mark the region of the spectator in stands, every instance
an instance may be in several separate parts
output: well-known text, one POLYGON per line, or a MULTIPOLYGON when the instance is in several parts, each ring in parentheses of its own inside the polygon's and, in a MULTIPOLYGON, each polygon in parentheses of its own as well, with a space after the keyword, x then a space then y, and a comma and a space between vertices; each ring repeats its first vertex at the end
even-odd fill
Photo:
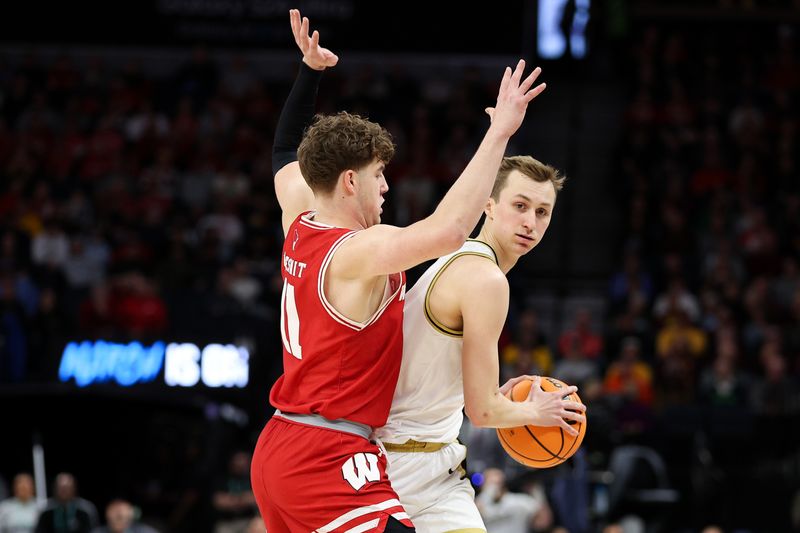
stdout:
POLYGON ((513 377, 524 375, 550 375, 553 368, 553 356, 544 333, 540 330, 538 315, 533 309, 525 309, 519 316, 511 342, 504 347, 501 352, 501 381, 504 382, 513 377))
POLYGON ((37 523, 40 509, 35 500, 34 483, 32 476, 27 473, 20 473, 15 476, 13 483, 13 496, 0 502, 0 533, 33 533, 37 523))
POLYGON ((648 273, 643 270, 639 256, 634 251, 628 251, 625 256, 623 263, 623 269, 615 274, 611 279, 610 290, 611 305, 615 310, 625 308, 633 300, 641 300, 645 305, 649 303, 653 296, 653 291, 652 280, 648 273))
POLYGON ((246 528, 245 533, 265 533, 266 531, 265 525, 263 519, 259 516, 254 516, 248 523, 247 530, 246 528))
POLYGON ((560 343, 560 347, 563 351, 553 370, 552 376, 563 381, 568 384, 578 386, 580 390, 583 384, 589 380, 598 377, 600 370, 598 361, 587 357, 582 349, 582 344, 578 336, 571 336, 569 345, 560 343))
POLYGON ((565 354, 571 350, 577 349, 583 356, 589 359, 596 360, 602 356, 603 348, 603 338, 592 330, 592 314, 588 308, 580 308, 575 312, 573 328, 563 332, 560 337, 558 343, 561 354, 565 354))
POLYGON ((495 533, 527 533, 532 530, 542 532, 553 525, 553 516, 544 491, 540 485, 534 485, 528 493, 509 491, 504 472, 496 468, 489 468, 483 472, 484 480, 480 493, 476 498, 476 503, 483 518, 488 531, 495 533))
POLYGON ((25 312, 17 297, 17 285, 13 278, 14 272, 0 272, 0 340, 0 382, 20 383, 25 380, 28 368, 28 333, 25 312))
POLYGON ((653 400, 652 377, 652 370, 648 364, 641 359, 641 341, 634 337, 628 337, 622 341, 622 350, 619 358, 612 362, 607 370, 604 383, 607 394, 622 396, 629 402, 646 406, 652 405, 653 400))
POLYGON ((755 381, 751 390, 751 405, 756 413, 770 415, 782 415, 797 414, 800 410, 800 390, 797 377, 788 372, 786 359, 778 342, 773 340, 764 344, 761 350, 760 359, 762 374, 755 381))
POLYGON ((700 378, 698 395, 700 400, 708 405, 719 407, 735 407, 742 408, 747 406, 749 400, 748 396, 750 387, 749 380, 738 368, 738 363, 735 352, 723 344, 718 347, 717 354, 710 368, 704 370, 700 378))
POLYGON ((151 527, 138 522, 137 516, 138 512, 130 502, 120 499, 114 499, 106 506, 106 525, 94 528, 91 533, 157 533, 157 531, 151 527))
POLYGON ((95 505, 77 495, 77 487, 75 479, 70 473, 61 472, 56 476, 54 484, 54 497, 49 500, 47 505, 40 515, 36 526, 35 533, 89 533, 98 525, 98 517, 95 505))
POLYGON ((674 309, 670 313, 672 318, 658 331, 656 339, 656 351, 659 358, 664 359, 676 356, 676 354, 684 354, 698 359, 705 355, 707 344, 707 336, 703 330, 691 323, 687 314, 683 309, 674 309))
POLYGON ((216 519, 214 529, 215 533, 247 533, 248 526, 251 518, 259 512, 250 483, 250 467, 251 457, 249 453, 238 451, 231 456, 228 466, 226 475, 217 483, 212 498, 212 504, 216 514, 216 519))
POLYGON ((68 256, 69 250, 69 240, 59 225, 58 221, 51 218, 45 221, 43 231, 33 238, 31 250, 33 263, 37 265, 43 265, 60 268, 65 262, 68 256))

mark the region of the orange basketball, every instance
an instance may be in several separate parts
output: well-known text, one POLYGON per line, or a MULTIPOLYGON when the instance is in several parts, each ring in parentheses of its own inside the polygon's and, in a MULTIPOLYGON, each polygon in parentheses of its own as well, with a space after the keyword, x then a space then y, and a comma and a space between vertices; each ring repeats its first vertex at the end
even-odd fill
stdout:
MULTIPOLYGON (((527 466, 538 468, 547 468, 561 464, 578 450, 584 437, 586 429, 586 424, 572 421, 567 422, 572 425, 577 425, 578 435, 574 437, 566 433, 559 427, 542 427, 530 425, 511 428, 497 428, 499 439, 504 449, 513 459, 527 466)), ((510 392, 510 398, 514 401, 525 401, 529 393, 532 380, 523 380, 516 384, 510 392)), ((541 377, 541 388, 545 391, 553 391, 567 388, 566 384, 557 379, 549 377, 541 377)), ((568 399, 582 403, 577 393, 573 393, 568 399)))

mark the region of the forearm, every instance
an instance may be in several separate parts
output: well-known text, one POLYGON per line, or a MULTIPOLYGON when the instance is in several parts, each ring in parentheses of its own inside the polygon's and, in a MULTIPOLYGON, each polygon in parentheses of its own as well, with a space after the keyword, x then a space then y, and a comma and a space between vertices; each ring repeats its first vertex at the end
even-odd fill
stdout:
POLYGON ((313 69, 304 62, 300 65, 297 77, 282 109, 276 128, 272 152, 273 156, 273 175, 286 165, 297 160, 297 150, 302 140, 304 131, 312 122, 315 112, 317 93, 323 70, 313 69))
POLYGON ((483 398, 475 398, 465 406, 467 414, 473 424, 480 427, 499 428, 517 427, 529 424, 536 416, 535 407, 528 402, 514 402, 505 397, 498 390, 493 393, 486 393, 483 398))

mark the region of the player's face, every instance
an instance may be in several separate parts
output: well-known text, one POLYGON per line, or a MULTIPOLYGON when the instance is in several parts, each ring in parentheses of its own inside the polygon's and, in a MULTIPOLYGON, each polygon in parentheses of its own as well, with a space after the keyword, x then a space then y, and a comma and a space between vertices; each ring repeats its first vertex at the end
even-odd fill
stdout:
POLYGON ((492 198, 486 214, 492 217, 490 222, 493 234, 503 248, 513 255, 521 256, 533 249, 540 242, 549 226, 556 198, 556 192, 551 182, 538 182, 513 170, 508 177, 505 187, 501 190, 497 203, 492 198))
POLYGON ((359 184, 358 193, 359 204, 367 227, 381 223, 382 205, 384 201, 383 195, 389 190, 388 185, 384 175, 385 163, 375 160, 357 172, 358 180, 359 184))

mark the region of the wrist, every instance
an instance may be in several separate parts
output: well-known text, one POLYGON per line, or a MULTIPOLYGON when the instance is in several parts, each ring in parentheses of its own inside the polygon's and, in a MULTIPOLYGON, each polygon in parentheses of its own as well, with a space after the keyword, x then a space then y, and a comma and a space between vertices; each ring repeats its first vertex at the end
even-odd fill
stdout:
POLYGON ((511 133, 502 130, 499 126, 494 123, 491 123, 485 135, 485 138, 490 141, 503 143, 508 141, 512 135, 511 133))
POLYGON ((303 65, 305 65, 309 69, 317 72, 321 72, 326 69, 326 65, 316 63, 308 60, 305 56, 302 60, 303 65))

